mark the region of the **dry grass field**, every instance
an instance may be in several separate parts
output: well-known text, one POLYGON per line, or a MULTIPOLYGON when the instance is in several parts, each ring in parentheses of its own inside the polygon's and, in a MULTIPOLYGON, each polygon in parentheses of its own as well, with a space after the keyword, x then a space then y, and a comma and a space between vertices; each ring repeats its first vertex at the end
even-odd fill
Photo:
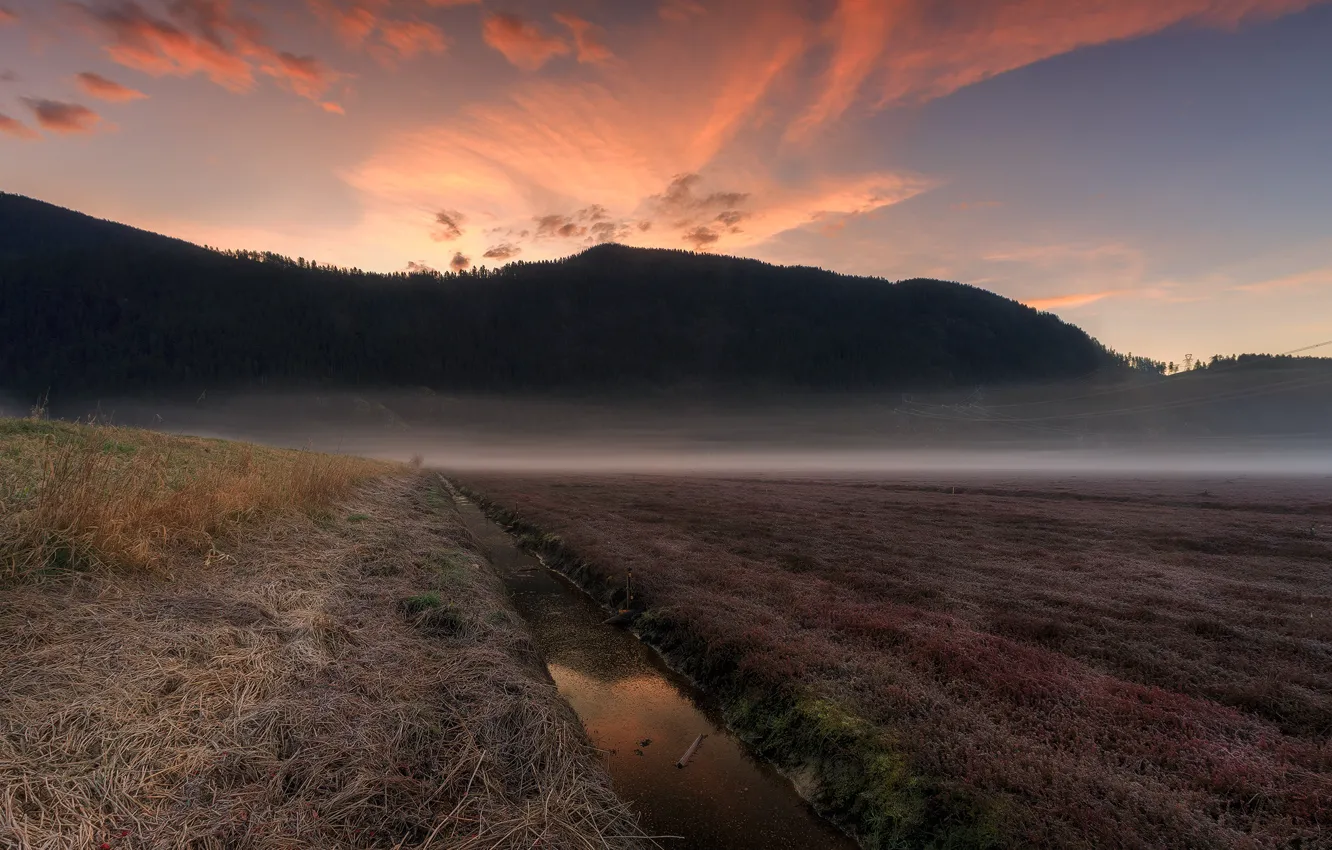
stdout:
POLYGON ((529 636, 435 476, 363 461, 132 431, 29 421, 0 423, 0 479, 5 483, 0 550, 7 571, 0 579, 0 847, 21 850, 96 848, 107 850, 338 848, 635 848, 642 833, 614 792, 578 721, 545 673, 529 636))
POLYGON ((81 569, 108 567, 123 571, 165 569, 174 556, 214 552, 216 543, 247 521, 294 513, 317 514, 348 493, 356 483, 391 471, 391 464, 351 457, 282 450, 222 440, 172 436, 137 429, 26 419, 0 419, 0 580, 37 578, 71 567, 81 569))
POLYGON ((724 694, 737 727, 798 774, 821 774, 809 790, 829 814, 855 826, 870 844, 925 842, 1017 847, 1328 847, 1332 838, 1332 481, 806 482, 638 477, 570 479, 468 476, 465 483, 531 535, 529 541, 613 602, 629 568, 646 611, 640 630, 706 685, 724 694), (820 760, 819 750, 870 752, 859 760, 820 760))

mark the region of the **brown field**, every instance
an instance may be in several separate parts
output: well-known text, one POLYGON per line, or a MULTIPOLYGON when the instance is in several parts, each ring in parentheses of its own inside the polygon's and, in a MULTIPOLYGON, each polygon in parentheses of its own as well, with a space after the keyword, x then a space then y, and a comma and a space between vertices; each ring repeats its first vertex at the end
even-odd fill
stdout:
POLYGON ((579 723, 544 671, 528 633, 435 476, 381 463, 138 431, 0 419, 0 849, 103 848, 107 850, 342 848, 631 848, 643 846, 637 824, 615 794, 579 723))
MULTIPOLYGON (((618 586, 630 568, 646 610, 641 630, 674 655, 711 688, 758 681, 793 695, 808 717, 835 717, 881 755, 846 819, 876 841, 953 838, 960 845, 1087 847, 1329 847, 1332 839, 1332 481, 1173 481, 805 482, 637 477, 568 479, 469 476, 464 483, 581 560, 587 582, 618 586)), ((732 714, 761 742, 769 734, 740 686, 729 690, 732 714)))

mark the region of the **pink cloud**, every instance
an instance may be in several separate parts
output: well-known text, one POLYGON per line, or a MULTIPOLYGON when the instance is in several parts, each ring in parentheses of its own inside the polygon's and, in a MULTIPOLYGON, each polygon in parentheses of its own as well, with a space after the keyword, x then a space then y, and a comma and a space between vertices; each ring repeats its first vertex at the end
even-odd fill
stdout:
POLYGON ((22 100, 34 114, 39 125, 50 132, 61 134, 85 134, 94 132, 102 119, 97 113, 81 105, 43 99, 23 98, 22 100))
MULTIPOLYGON (((350 47, 369 46, 374 54, 390 67, 399 59, 410 59, 422 54, 443 52, 449 44, 440 28, 431 23, 414 18, 401 20, 388 18, 383 15, 393 5, 387 0, 307 0, 309 6, 316 15, 330 25, 343 43, 350 47)), ((463 2, 443 3, 428 3, 433 6, 463 5, 463 2)), ((478 0, 465 0, 470 4, 478 0)))
POLYGON ((607 62, 614 58, 613 53, 600 39, 603 32, 602 28, 574 15, 561 13, 553 16, 556 21, 570 29, 576 46, 578 62, 585 64, 599 64, 607 62))
POLYGON ((387 5, 387 0, 357 0, 349 5, 344 5, 335 0, 307 0, 312 11, 331 25, 343 42, 351 46, 360 45, 371 35, 378 25, 379 12, 387 5))
POLYGON ((254 79, 250 63, 239 54, 243 51, 227 42, 227 27, 212 26, 207 37, 195 35, 173 22, 153 17, 134 1, 114 6, 82 7, 86 13, 112 40, 104 48, 112 60, 124 66, 155 76, 188 76, 204 74, 215 83, 233 91, 245 91, 252 87, 254 79))
POLYGON ((39 134, 21 122, 9 116, 0 113, 0 133, 9 136, 20 139, 29 140, 38 138, 39 134))
POLYGON ((441 30, 432 24, 420 21, 403 21, 385 20, 380 22, 380 40, 401 59, 411 59, 420 53, 443 53, 447 46, 447 42, 441 30))
POLYGON ((18 14, 6 7, 0 6, 0 26, 4 26, 15 23, 19 20, 18 14))
POLYGON ((142 92, 115 82, 95 73, 89 72, 84 72, 77 75, 76 80, 85 93, 93 97, 110 102, 121 103, 147 98, 147 95, 142 92))
POLYGON ((570 54, 570 47, 561 38, 546 35, 537 24, 508 13, 495 13, 486 18, 483 27, 483 38, 487 44, 504 55, 511 64, 526 70, 537 70, 553 57, 570 54))
POLYGON ((285 85, 298 95, 309 99, 318 101, 323 94, 341 75, 329 69, 319 60, 312 56, 299 56, 285 52, 266 53, 259 64, 262 71, 285 85))
POLYGON ((267 43, 263 28, 254 20, 234 11, 230 0, 175 0, 167 6, 168 18, 155 17, 133 0, 113 4, 77 5, 87 20, 110 41, 104 46, 109 57, 118 64, 156 76, 191 76, 202 74, 218 85, 236 92, 246 92, 254 87, 256 69, 280 82, 295 93, 316 101, 341 75, 327 68, 318 59, 275 49, 267 43))
POLYGON ((663 0, 658 9, 658 13, 661 19, 672 22, 679 23, 686 22, 696 17, 706 14, 707 10, 698 0, 663 0))

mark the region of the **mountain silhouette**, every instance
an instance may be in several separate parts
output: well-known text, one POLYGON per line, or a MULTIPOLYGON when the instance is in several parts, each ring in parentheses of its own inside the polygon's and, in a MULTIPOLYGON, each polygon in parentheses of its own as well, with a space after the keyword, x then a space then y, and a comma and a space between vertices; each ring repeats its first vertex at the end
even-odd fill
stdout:
POLYGON ((0 390, 24 394, 172 393, 215 388, 425 386, 443 390, 607 393, 680 387, 717 391, 902 391, 1077 377, 1123 370, 1125 361, 1071 324, 990 292, 964 284, 922 279, 897 282, 683 251, 599 245, 567 259, 453 273, 381 274, 320 266, 274 254, 229 254, 94 218, 21 196, 0 194, 0 390))

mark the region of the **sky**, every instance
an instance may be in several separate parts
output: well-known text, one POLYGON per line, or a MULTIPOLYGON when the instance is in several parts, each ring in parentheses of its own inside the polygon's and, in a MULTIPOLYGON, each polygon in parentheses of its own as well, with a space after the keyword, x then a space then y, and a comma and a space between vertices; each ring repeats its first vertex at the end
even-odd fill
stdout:
POLYGON ((1118 350, 1168 360, 1256 351, 1281 352, 1332 339, 1332 2, 1326 0, 125 0, 0 0, 0 188, 214 247, 264 250, 378 271, 462 268, 561 257, 603 241, 724 253, 888 278, 934 277, 974 284, 1062 316, 1118 350))

